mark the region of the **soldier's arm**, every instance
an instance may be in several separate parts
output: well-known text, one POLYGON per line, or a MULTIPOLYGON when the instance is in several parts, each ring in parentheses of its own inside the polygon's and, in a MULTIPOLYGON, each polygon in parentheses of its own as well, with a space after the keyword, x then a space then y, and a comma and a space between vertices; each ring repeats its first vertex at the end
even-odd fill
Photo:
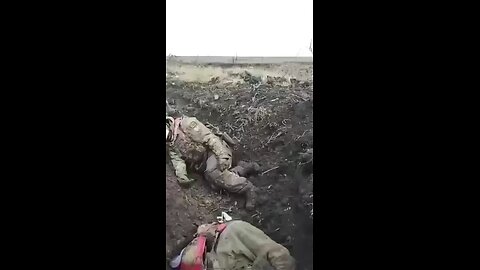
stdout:
POLYGON ((217 136, 211 132, 211 130, 206 127, 194 117, 187 117, 182 122, 183 129, 186 130, 191 139, 195 141, 203 144, 215 154, 217 158, 221 170, 228 169, 231 164, 231 151, 225 143, 217 136))
POLYGON ((295 261, 286 248, 274 241, 261 230, 246 222, 241 221, 237 221, 234 230, 231 231, 237 235, 236 239, 241 239, 243 245, 247 248, 248 252, 252 252, 256 258, 254 262, 255 269, 260 269, 272 267, 277 270, 295 270, 295 261))
POLYGON ((295 261, 286 248, 278 244, 276 246, 272 246, 270 250, 269 250, 267 254, 267 258, 270 263, 273 267, 274 269, 279 270, 294 270, 295 268, 295 261))
POLYGON ((169 149, 169 156, 173 166, 175 170, 175 174, 177 177, 177 181, 180 183, 186 183, 191 182, 187 175, 186 165, 185 162, 177 152, 173 149, 169 149))

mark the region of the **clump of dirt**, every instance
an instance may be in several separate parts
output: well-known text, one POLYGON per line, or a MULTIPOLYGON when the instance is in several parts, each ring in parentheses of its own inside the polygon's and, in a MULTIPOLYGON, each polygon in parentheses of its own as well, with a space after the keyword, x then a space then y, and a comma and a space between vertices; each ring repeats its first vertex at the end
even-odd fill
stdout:
POLYGON ((190 188, 182 189, 177 183, 167 157, 167 257, 174 256, 192 237, 195 231, 196 225, 214 221, 221 211, 226 211, 233 217, 247 221, 261 229, 274 240, 288 248, 297 261, 299 269, 313 269, 313 134, 313 90, 311 80, 286 79, 268 75, 267 80, 252 76, 249 72, 240 72, 230 76, 243 78, 230 86, 214 77, 206 82, 187 82, 179 80, 176 76, 167 76, 166 94, 171 106, 187 115, 196 117, 201 121, 229 134, 237 143, 234 149, 234 163, 243 160, 255 161, 261 165, 263 172, 248 179, 259 188, 257 207, 252 211, 243 210, 244 199, 226 192, 212 190, 199 175, 192 176, 199 180, 190 188))

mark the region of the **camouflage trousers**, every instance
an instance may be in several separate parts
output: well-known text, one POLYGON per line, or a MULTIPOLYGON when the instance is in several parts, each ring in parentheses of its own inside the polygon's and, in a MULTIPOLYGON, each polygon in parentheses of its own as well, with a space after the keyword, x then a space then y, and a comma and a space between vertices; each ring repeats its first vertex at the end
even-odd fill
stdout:
MULTIPOLYGON (((190 168, 203 173, 206 180, 211 184, 212 188, 221 188, 229 192, 241 194, 248 193, 254 189, 253 184, 244 177, 253 170, 247 162, 239 162, 238 166, 228 170, 220 171, 218 168, 218 163, 216 155, 212 152, 206 154, 206 160, 200 165, 197 167, 193 164, 190 163, 190 168)), ((187 176, 187 165, 180 155, 174 149, 170 149, 170 157, 179 183, 187 185, 194 181, 187 176)))
POLYGON ((229 192, 234 193, 243 194, 253 190, 254 187, 252 183, 245 178, 245 168, 240 165, 233 168, 230 170, 219 171, 218 166, 218 162, 216 157, 213 153, 209 153, 206 163, 206 167, 204 175, 207 181, 212 184, 229 192))

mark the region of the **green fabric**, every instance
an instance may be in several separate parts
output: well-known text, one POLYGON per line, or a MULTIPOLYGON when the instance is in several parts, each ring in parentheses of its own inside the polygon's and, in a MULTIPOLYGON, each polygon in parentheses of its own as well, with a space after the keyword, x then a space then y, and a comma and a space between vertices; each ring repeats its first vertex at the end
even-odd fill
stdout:
POLYGON ((231 150, 227 144, 220 138, 211 132, 211 130, 206 127, 199 121, 194 117, 183 117, 181 125, 182 129, 192 140, 196 142, 201 143, 206 146, 214 153, 217 158, 218 164, 221 171, 231 168, 231 162, 232 154, 231 150))
POLYGON ((170 148, 169 151, 169 155, 173 166, 175 170, 175 173, 177 177, 177 181, 182 184, 187 184, 193 182, 194 180, 188 178, 187 173, 186 165, 185 161, 181 158, 180 154, 175 151, 174 149, 170 148))
POLYGON ((218 239, 217 250, 208 254, 210 261, 224 269, 232 270, 239 269, 244 269, 251 267, 250 269, 266 269, 291 270, 295 270, 295 261, 290 255, 289 251, 284 247, 274 241, 259 229, 244 221, 233 221, 228 223, 227 227, 220 235, 218 239))

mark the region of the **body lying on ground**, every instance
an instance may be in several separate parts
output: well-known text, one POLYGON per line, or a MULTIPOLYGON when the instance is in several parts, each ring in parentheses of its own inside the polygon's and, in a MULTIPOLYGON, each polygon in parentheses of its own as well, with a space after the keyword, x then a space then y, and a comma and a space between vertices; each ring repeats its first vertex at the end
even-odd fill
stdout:
POLYGON ((259 168, 258 164, 249 162, 240 162, 236 167, 232 168, 232 150, 227 142, 215 134, 208 128, 194 117, 188 117, 176 113, 166 117, 166 140, 168 144, 169 155, 179 183, 185 186, 191 184, 194 180, 188 177, 187 170, 187 164, 189 168, 203 173, 206 180, 215 188, 221 188, 233 193, 246 194, 246 207, 251 210, 255 204, 255 186, 245 177, 253 172, 258 172, 259 168))
POLYGON ((234 220, 223 224, 213 223, 200 226, 197 231, 198 237, 193 240, 188 246, 184 248, 179 256, 169 264, 174 269, 182 270, 195 269, 219 269, 230 270, 241 269, 274 270, 295 270, 295 261, 286 248, 274 241, 261 230, 246 222, 238 220, 234 220))

